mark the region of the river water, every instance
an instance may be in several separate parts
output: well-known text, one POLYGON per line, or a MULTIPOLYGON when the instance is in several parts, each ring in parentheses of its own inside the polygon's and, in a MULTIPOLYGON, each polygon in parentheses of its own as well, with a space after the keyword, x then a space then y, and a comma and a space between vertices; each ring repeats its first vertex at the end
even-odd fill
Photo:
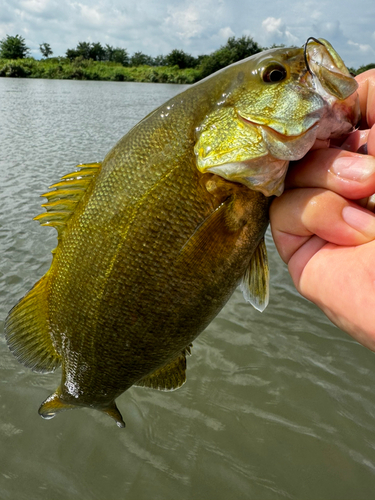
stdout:
POLYGON ((332 325, 317 308, 299 296, 273 246, 271 237, 267 235, 271 273, 271 303, 262 314, 251 308, 237 291, 220 314, 194 343, 193 354, 188 360, 187 382, 178 392, 166 393, 133 387, 117 400, 127 425, 126 429, 118 429, 112 420, 96 411, 80 410, 64 413, 49 421, 42 420, 37 413, 38 406, 57 386, 61 373, 42 375, 34 373, 20 365, 7 349, 2 333, 7 312, 48 269, 56 242, 56 230, 38 226, 31 218, 42 212, 40 194, 79 163, 100 161, 119 138, 151 110, 186 87, 178 85, 14 79, 1 78, 0 84, 0 499, 24 500, 150 500, 230 499, 367 500, 375 496, 375 356, 332 325))

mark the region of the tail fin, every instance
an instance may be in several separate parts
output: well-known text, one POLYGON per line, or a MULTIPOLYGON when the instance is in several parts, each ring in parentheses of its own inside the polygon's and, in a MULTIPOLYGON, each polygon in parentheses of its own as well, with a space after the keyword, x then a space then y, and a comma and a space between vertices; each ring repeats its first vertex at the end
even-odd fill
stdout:
POLYGON ((13 308, 6 319, 5 326, 5 335, 9 348, 14 355, 21 363, 37 372, 46 373, 54 371, 61 363, 60 357, 56 351, 51 338, 48 319, 47 286, 48 281, 47 276, 43 276, 34 286, 27 295, 20 300, 13 308))
MULTIPOLYGON (((80 405, 65 403, 61 397, 59 389, 47 398, 42 404, 39 409, 38 413, 45 419, 52 419, 56 414, 66 410, 74 409, 80 407, 80 405)), ((95 409, 101 411, 109 416, 115 420, 118 427, 123 428, 126 426, 121 415, 114 401, 106 407, 96 407, 95 409)))
POLYGON ((43 402, 38 411, 39 415, 43 418, 48 420, 53 418, 59 412, 71 409, 77 408, 77 406, 72 404, 68 404, 63 402, 60 397, 59 391, 52 394, 43 402))

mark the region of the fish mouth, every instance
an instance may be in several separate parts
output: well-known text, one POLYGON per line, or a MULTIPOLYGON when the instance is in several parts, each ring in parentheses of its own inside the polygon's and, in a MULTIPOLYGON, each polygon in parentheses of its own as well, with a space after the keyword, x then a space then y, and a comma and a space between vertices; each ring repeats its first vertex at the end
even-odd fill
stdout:
POLYGON ((313 120, 312 124, 299 134, 287 134, 280 132, 268 124, 265 124, 251 120, 242 116, 238 112, 238 119, 246 125, 260 129, 270 155, 279 160, 295 161, 301 159, 311 148, 317 138, 319 125, 319 117, 310 116, 309 118, 313 120))
POLYGON ((272 133, 276 136, 283 140, 287 140, 300 137, 302 136, 314 127, 315 127, 319 119, 318 117, 313 124, 308 128, 298 134, 289 134, 280 132, 271 126, 260 121, 252 120, 243 116, 238 112, 237 113, 238 119, 246 124, 249 124, 254 127, 261 127, 272 133))

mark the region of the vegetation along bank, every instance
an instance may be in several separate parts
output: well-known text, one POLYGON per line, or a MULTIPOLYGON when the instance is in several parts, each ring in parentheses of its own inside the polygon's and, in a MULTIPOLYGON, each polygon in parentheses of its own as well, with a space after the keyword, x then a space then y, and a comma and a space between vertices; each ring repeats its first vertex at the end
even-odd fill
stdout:
MULTIPOLYGON (((226 44, 210 54, 194 57, 181 50, 175 49, 165 56, 151 57, 141 52, 137 52, 130 56, 125 48, 115 47, 108 45, 103 46, 99 43, 79 42, 76 48, 67 50, 64 57, 53 57, 53 52, 49 44, 45 42, 39 45, 43 58, 39 60, 29 57, 29 49, 20 35, 11 36, 7 35, 0 43, 0 77, 42 78, 53 79, 128 81, 163 83, 175 83, 188 84, 196 82, 221 68, 269 48, 261 46, 250 37, 244 36, 239 38, 231 37, 227 40, 226 44)), ((348 68, 354 74, 358 74, 370 68, 375 68, 375 64, 368 64, 357 69, 348 68)))

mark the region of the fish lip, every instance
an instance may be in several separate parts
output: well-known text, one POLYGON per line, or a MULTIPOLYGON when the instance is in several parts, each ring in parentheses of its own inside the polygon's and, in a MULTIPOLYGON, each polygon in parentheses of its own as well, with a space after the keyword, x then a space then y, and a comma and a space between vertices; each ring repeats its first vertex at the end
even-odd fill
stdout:
POLYGON ((304 136, 312 129, 316 127, 319 122, 319 118, 308 128, 304 131, 299 134, 294 135, 290 134, 290 135, 279 132, 270 126, 265 124, 255 122, 244 117, 237 111, 237 115, 240 120, 241 121, 246 124, 250 124, 251 126, 260 127, 266 130, 270 133, 276 137, 280 137, 280 139, 287 140, 292 140, 300 138, 304 136))

